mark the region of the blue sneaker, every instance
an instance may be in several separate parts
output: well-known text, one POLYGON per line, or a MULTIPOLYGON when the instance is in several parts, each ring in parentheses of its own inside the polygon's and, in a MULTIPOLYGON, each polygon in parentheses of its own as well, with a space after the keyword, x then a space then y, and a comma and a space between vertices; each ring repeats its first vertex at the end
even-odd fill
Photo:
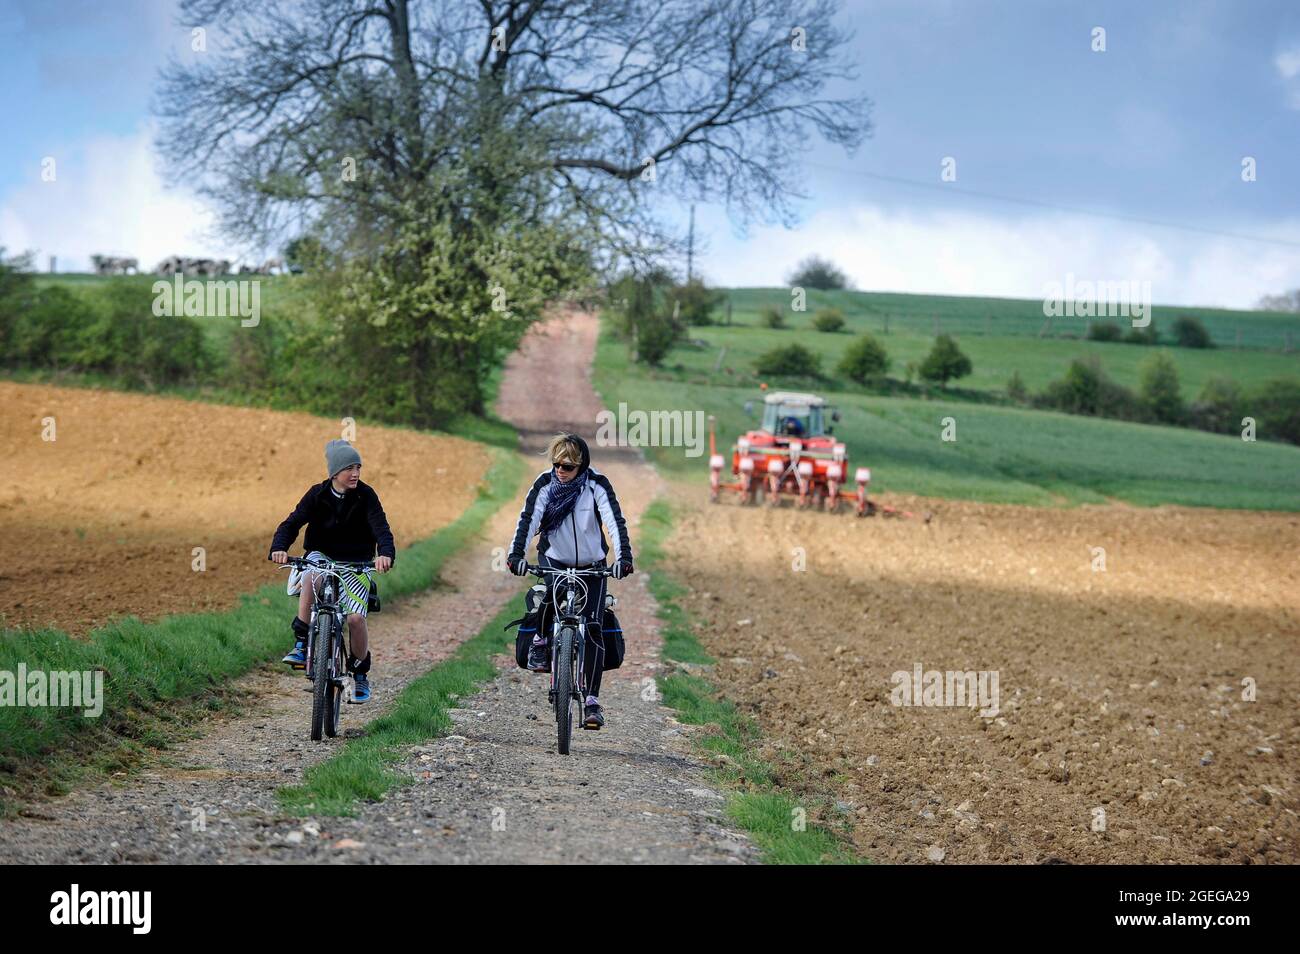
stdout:
POLYGON ((305 653, 306 645, 305 641, 300 640, 296 640, 293 649, 283 657, 282 662, 290 666, 295 669, 306 669, 306 660, 305 653))
POLYGON ((363 704, 369 702, 371 697, 371 688, 368 679, 368 675, 364 673, 355 673, 353 677, 354 679, 354 685, 352 697, 347 701, 351 704, 363 704))

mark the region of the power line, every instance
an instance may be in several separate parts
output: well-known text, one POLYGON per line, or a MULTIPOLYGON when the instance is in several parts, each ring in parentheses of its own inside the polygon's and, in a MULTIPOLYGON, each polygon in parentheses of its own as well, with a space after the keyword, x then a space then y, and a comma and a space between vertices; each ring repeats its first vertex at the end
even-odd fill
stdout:
POLYGON ((1300 248, 1300 241, 1264 237, 1148 218, 1059 205, 1038 200, 983 192, 961 188, 950 184, 939 184, 883 174, 844 169, 822 163, 807 161, 807 165, 821 168, 847 175, 862 177, 915 188, 919 188, 973 198, 1005 202, 1076 214, 1229 238, 1296 248, 1300 248))

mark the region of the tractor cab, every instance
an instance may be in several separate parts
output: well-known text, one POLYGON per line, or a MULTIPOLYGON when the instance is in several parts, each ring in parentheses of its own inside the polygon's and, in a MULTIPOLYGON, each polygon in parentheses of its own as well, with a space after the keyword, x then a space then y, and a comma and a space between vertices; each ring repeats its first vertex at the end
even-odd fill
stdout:
POLYGON ((766 396, 761 430, 779 439, 807 441, 811 438, 829 437, 833 432, 832 422, 838 419, 838 412, 826 404, 823 398, 812 394, 793 392, 775 392, 766 396))

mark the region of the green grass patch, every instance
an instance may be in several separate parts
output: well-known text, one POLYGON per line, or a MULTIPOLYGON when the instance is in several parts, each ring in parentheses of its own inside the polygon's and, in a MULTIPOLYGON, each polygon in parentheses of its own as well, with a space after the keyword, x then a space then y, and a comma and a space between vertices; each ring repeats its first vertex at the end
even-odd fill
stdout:
MULTIPOLYGON (((103 671, 104 710, 99 718, 85 718, 81 709, 0 706, 0 813, 14 809, 13 798, 36 788, 59 794, 87 771, 124 769, 146 748, 163 746, 200 713, 223 703, 223 685, 258 665, 274 661, 284 651, 294 606, 280 582, 243 596, 238 606, 229 611, 172 616, 146 623, 134 618, 121 619, 78 640, 57 629, 0 631, 0 671, 16 672, 20 663, 29 671, 103 671)), ((402 550, 392 572, 382 577, 381 591, 388 602, 432 586, 448 556, 470 539, 502 504, 515 497, 526 468, 516 452, 489 447, 491 463, 474 500, 457 519, 428 538, 402 550)))
POLYGON ((766 863, 784 864, 854 863, 861 860, 831 831, 809 822, 800 826, 799 819, 806 819, 806 806, 777 782, 774 769, 757 754, 760 733, 756 722, 737 710, 704 675, 689 671, 690 665, 707 665, 713 661, 698 640, 689 617, 676 600, 685 588, 671 576, 663 548, 672 531, 672 512, 668 503, 660 498, 649 506, 640 519, 642 563, 652 572, 648 585, 660 606, 659 616, 665 622, 663 659, 687 666, 659 682, 665 704, 674 709, 682 723, 715 727, 714 731, 696 737, 695 744, 718 762, 713 775, 729 790, 727 813, 762 850, 766 863))
POLYGON ((391 770, 390 765, 402 757, 405 748, 445 734, 453 724, 446 711, 498 673, 492 657, 503 651, 508 642, 502 629, 518 613, 518 607, 512 599, 474 637, 459 646, 453 654, 405 687, 389 712, 367 724, 363 737, 349 740, 340 753, 307 771, 301 785, 285 786, 276 793, 283 809, 297 815, 353 816, 358 802, 376 802, 394 786, 411 782, 409 778, 391 770))

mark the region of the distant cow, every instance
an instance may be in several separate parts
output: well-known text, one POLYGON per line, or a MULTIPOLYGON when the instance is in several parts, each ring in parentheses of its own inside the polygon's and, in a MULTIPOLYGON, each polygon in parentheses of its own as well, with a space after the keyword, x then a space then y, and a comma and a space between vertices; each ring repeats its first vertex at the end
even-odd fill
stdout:
POLYGON ((91 261, 97 275, 104 275, 129 274, 138 272, 138 260, 134 258, 92 255, 91 261))
POLYGON ((155 271, 158 275, 170 276, 180 273, 190 276, 209 277, 231 274, 232 264, 229 260, 215 260, 206 258, 171 256, 162 261, 156 266, 155 271))

